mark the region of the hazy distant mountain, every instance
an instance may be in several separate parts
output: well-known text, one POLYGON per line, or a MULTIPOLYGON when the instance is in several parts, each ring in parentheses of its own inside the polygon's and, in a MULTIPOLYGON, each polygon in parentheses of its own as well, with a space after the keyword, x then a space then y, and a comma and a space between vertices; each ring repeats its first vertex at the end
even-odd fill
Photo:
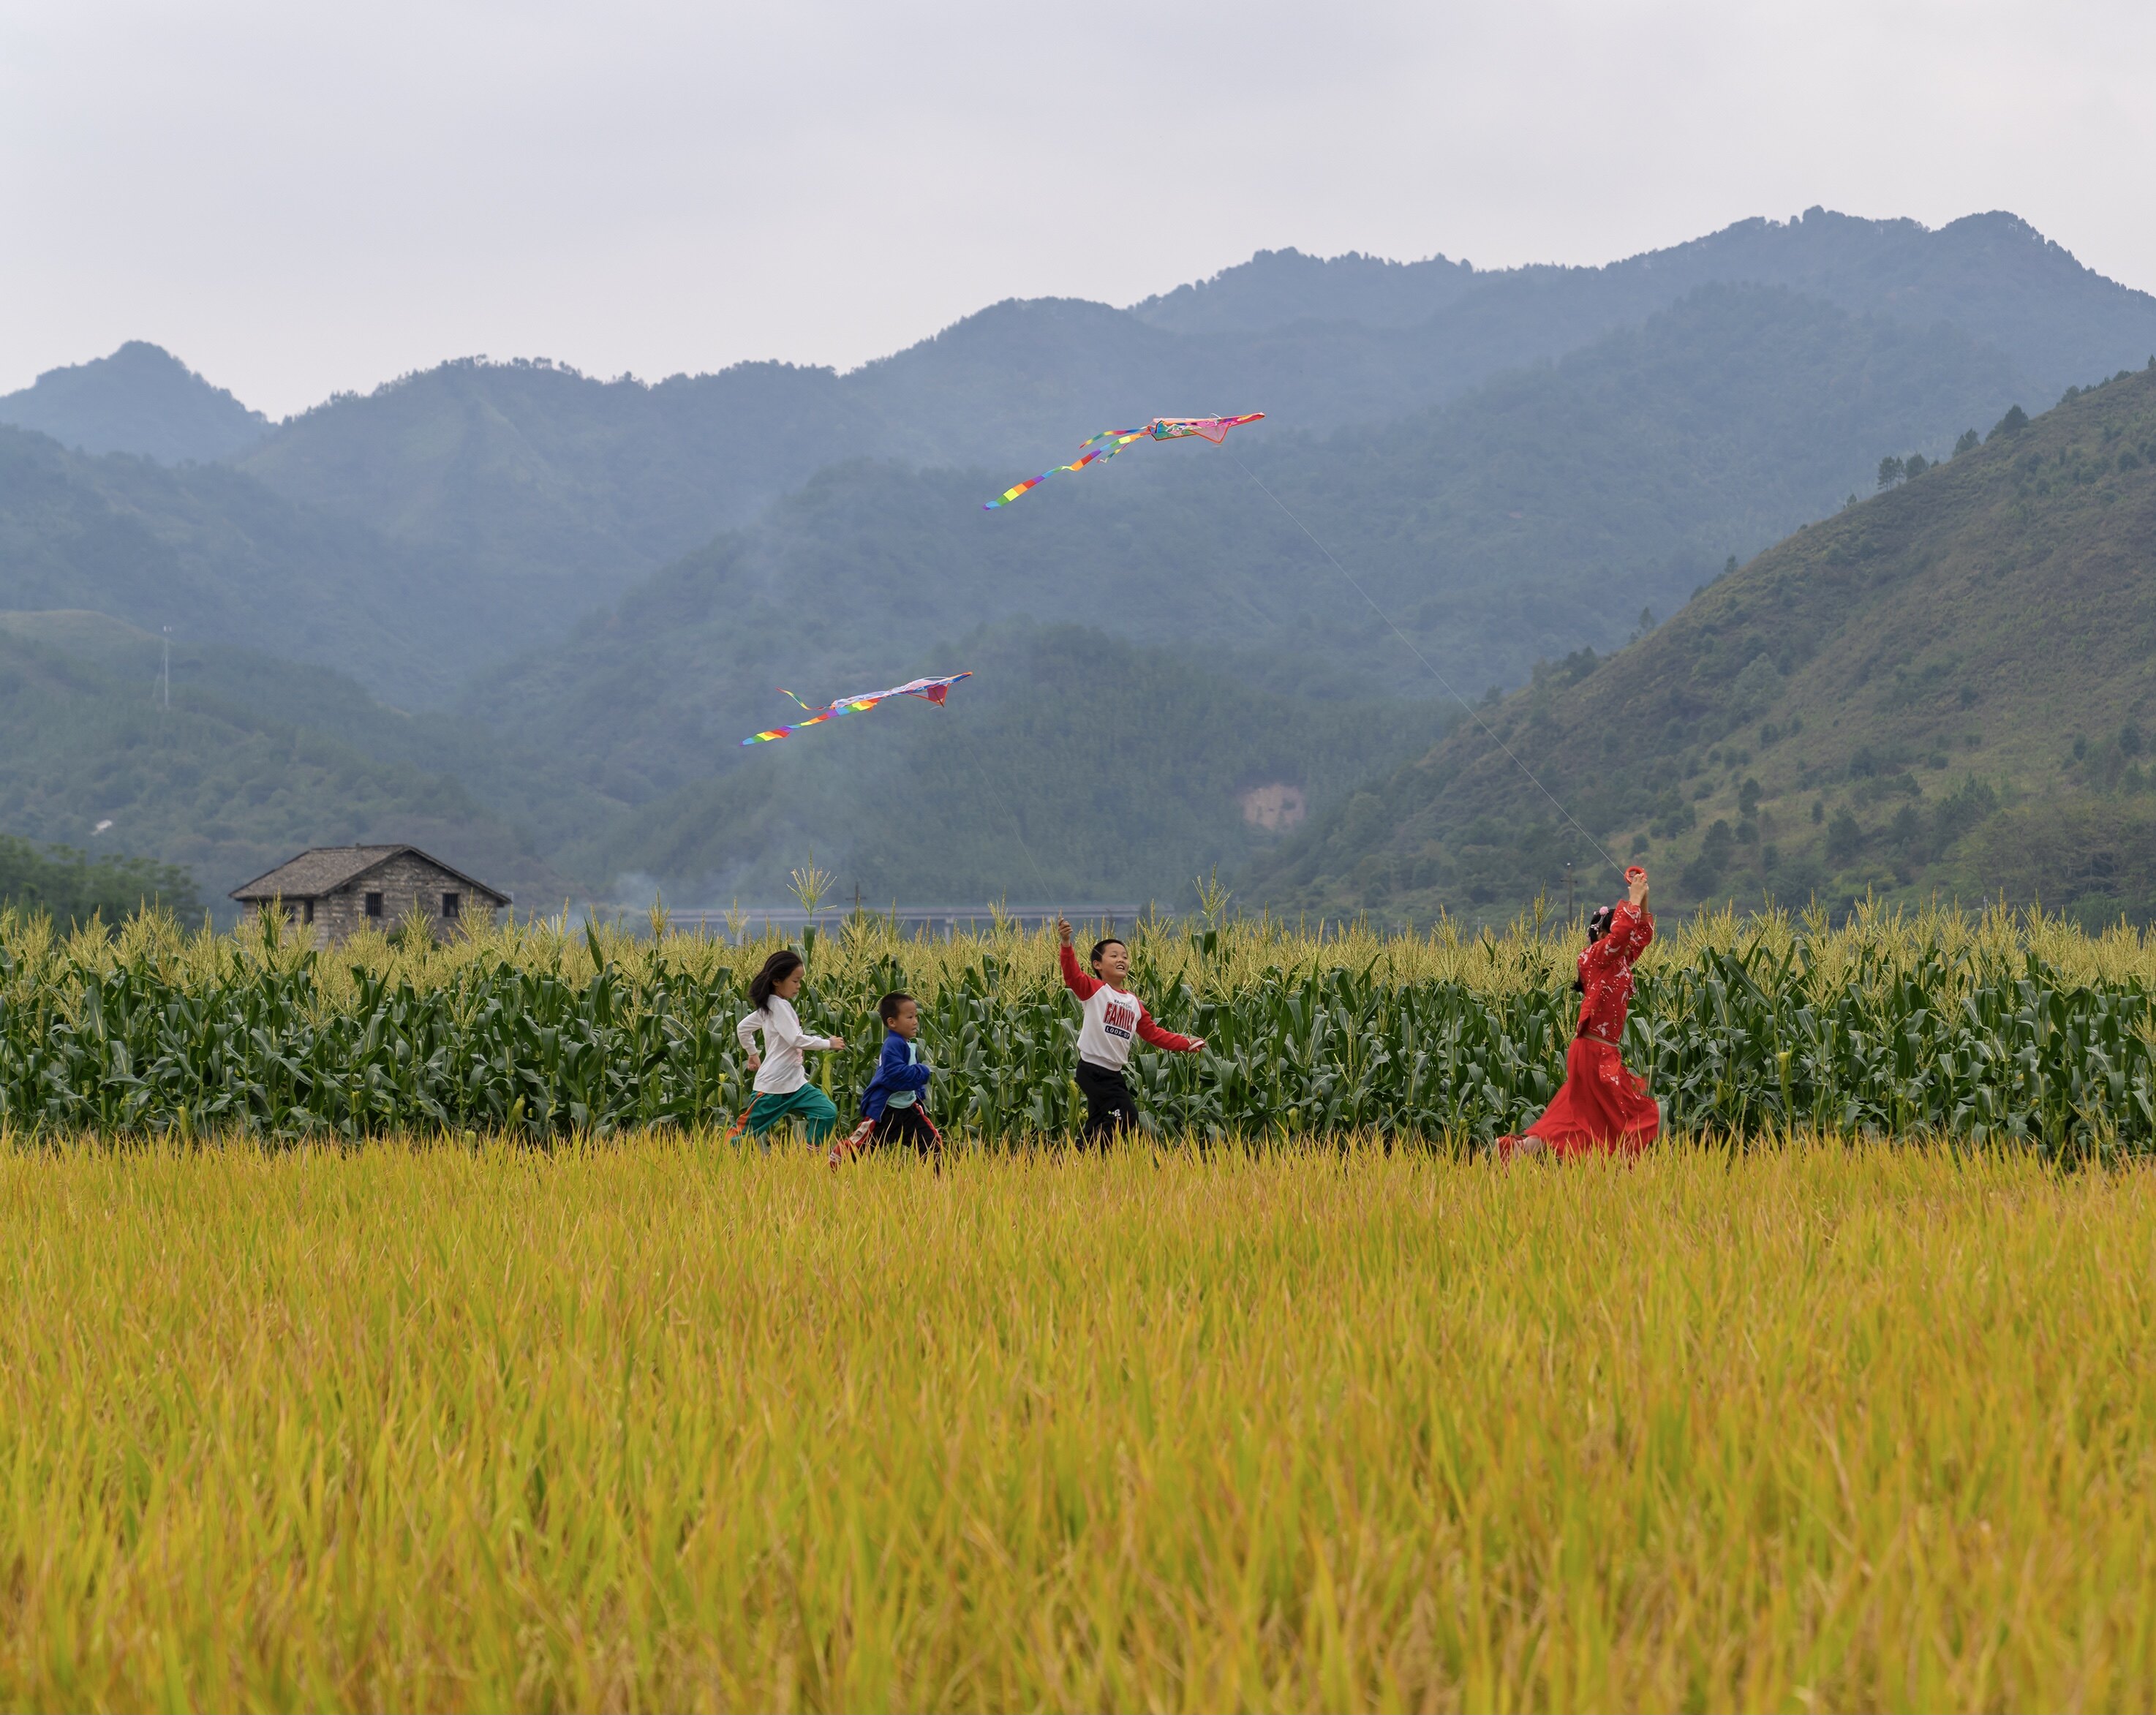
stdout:
POLYGON ((287 423, 241 463, 286 497, 367 522, 462 569, 526 588, 532 622, 565 625, 578 607, 613 600, 637 577, 742 522, 824 467, 864 456, 988 471, 996 487, 1042 469, 1099 428, 1161 415, 1266 410, 1277 429, 1313 434, 1405 418, 1449 400, 1506 371, 1556 359, 1717 282, 1773 284, 1924 330, 1943 322, 1996 347, 2037 398, 2156 352, 2156 300, 2097 276, 2011 214, 1975 215, 1933 233, 1910 221, 1867 221, 1815 210, 1788 223, 1750 220, 1696 242, 1599 267, 1476 271, 1441 258, 1409 264, 1276 252, 1127 311, 1075 300, 1009 300, 851 373, 766 363, 657 383, 603 382, 548 364, 459 362, 324 405, 287 423))
MULTIPOLYGON (((1484 712, 1496 732, 1619 862, 1645 854, 1660 903, 1778 896, 1844 908, 1861 896, 1995 898, 2073 909, 2089 922, 2156 920, 2156 365, 2088 391, 2020 428, 2010 415, 1984 444, 1786 540, 1712 588, 1650 637, 1605 661, 1584 654, 1544 669, 1535 685, 1484 712)), ((1589 897, 1609 897, 1617 880, 1481 730, 1463 725, 1424 757, 1351 796, 1245 879, 1247 893, 1286 906, 1425 917, 1440 908, 1504 915, 1543 889, 1562 895, 1568 858, 1589 897)))
POLYGON ((183 642, 172 651, 169 708, 161 693, 162 639, 106 615, 84 612, 0 612, 0 827, 8 834, 60 842, 94 853, 149 855, 187 865, 203 899, 228 917, 227 891, 310 845, 412 840, 510 891, 558 899, 559 875, 534 856, 531 841, 444 767, 485 773, 495 746, 442 721, 408 718, 379 706, 341 675, 217 646, 183 642))
POLYGON ((47 434, 64 444, 95 454, 120 451, 167 462, 213 460, 239 453, 260 440, 270 427, 268 420, 156 345, 133 340, 106 357, 46 372, 31 387, 0 398, 0 422, 47 434))
POLYGON ((1196 441, 1138 448, 1080 475, 1058 477, 1005 511, 979 510, 993 476, 863 462, 824 473, 757 521, 653 576, 559 645, 478 679, 466 707, 495 727, 550 747, 579 779, 632 804, 733 764, 733 741, 777 716, 772 685, 833 696, 981 623, 1020 618, 1083 624, 1210 665, 1260 663, 1271 686, 1303 695, 1434 695, 1427 673, 1245 472, 1246 465, 1318 534, 1426 655, 1471 695, 1524 677, 1537 657, 1621 644, 1646 603, 1667 614, 1722 567, 1837 506, 1889 450, 1943 455, 1963 428, 1993 420, 2015 398, 2015 377, 1999 353, 1953 331, 1860 319, 1781 290, 1728 287, 1705 290, 1638 331, 1613 334, 1553 367, 1519 372, 1414 418, 1317 440, 1254 425, 1217 450, 1196 441))
POLYGON ((1787 286, 1858 314, 1885 315, 1922 326, 1943 320, 2000 348, 2046 396, 2156 353, 2156 297, 2105 279, 2018 217, 2003 211, 1969 216, 1933 231, 1910 220, 1868 220, 1815 208, 1784 223, 1754 218, 1691 242, 1597 267, 1531 266, 1481 272, 1441 257, 1407 265, 1354 254, 1322 261, 1291 249, 1263 253, 1207 280, 1133 306, 1131 313, 1149 325, 1181 333, 1253 333, 1308 322, 1356 322, 1366 326, 1416 330, 1415 345, 1451 347, 1470 367, 1513 364, 1568 349, 1615 326, 1631 324, 1702 285, 1735 281, 1787 286))
POLYGON ((1492 275, 1477 275, 1471 263, 1451 261, 1441 255, 1407 264, 1356 253, 1321 259, 1290 248, 1263 252, 1202 282, 1187 284, 1131 306, 1131 313, 1150 326, 1179 333, 1251 332, 1286 326, 1300 321, 1353 321, 1372 328, 1405 328, 1418 325, 1492 275))
POLYGON ((497 364, 465 360, 408 376, 364 396, 344 395, 287 422, 273 438, 239 460, 239 469, 290 500, 366 522, 398 542, 447 557, 458 576, 489 578, 519 589, 518 607, 557 633, 577 616, 611 600, 638 574, 706 541, 726 523, 747 517, 817 469, 880 444, 885 437, 873 411, 842 387, 833 372, 778 364, 741 365, 715 376, 677 377, 650 387, 630 378, 606 383, 543 361, 497 364))
POLYGON ((389 539, 364 522, 294 504, 243 473, 220 464, 168 466, 129 455, 73 453, 44 434, 0 427, 0 609, 95 609, 153 630, 169 624, 187 642, 230 644, 339 668, 377 694, 405 706, 444 705, 473 670, 558 634, 567 618, 599 599, 570 573, 522 566, 508 555, 459 559, 449 548, 417 547, 389 539))
MULTIPOLYGON (((1308 813, 1329 807, 1352 783, 1424 747, 1443 727, 1441 710, 1377 698, 1325 701, 1297 696, 1178 649, 1142 648, 1089 627, 1009 624, 904 650, 902 672, 974 671, 941 710, 905 700, 784 741, 742 750, 735 732, 711 748, 707 774, 567 847, 564 864, 601 885, 633 875, 683 904, 783 899, 788 872, 809 854, 836 876, 838 894, 879 904, 988 900, 1189 904, 1196 874, 1238 868, 1308 813)), ((783 721, 788 704, 767 693, 767 721, 783 721)))

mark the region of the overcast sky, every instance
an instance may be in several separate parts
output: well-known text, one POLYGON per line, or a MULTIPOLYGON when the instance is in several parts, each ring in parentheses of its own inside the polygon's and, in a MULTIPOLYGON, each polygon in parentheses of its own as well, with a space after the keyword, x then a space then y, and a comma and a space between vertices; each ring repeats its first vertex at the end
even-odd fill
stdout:
POLYGON ((1075 295, 1123 304, 1270 249, 1594 263, 1688 239, 1753 213, 1784 218, 1811 205, 1939 223, 1973 210, 2012 208, 2104 274, 2156 289, 2156 103, 2147 94, 2156 21, 2151 0, 1483 0, 1116 1, 1047 5, 787 0, 777 4, 455 0, 0 0, 0 393, 136 336, 157 341, 273 416, 459 354, 545 355, 603 375, 709 370, 750 357, 853 366, 1007 295, 1075 295))

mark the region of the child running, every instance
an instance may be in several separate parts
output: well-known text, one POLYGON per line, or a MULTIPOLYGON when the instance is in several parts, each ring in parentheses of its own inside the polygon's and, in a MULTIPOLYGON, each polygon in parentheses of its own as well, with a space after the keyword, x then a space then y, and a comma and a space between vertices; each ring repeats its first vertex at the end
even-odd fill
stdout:
POLYGON ((837 1110, 829 1097, 806 1077, 803 1050, 839 1050, 845 1045, 842 1038, 815 1035, 804 1031, 791 1003, 802 988, 806 972, 801 955, 788 948, 772 953, 750 985, 750 997, 755 1009, 740 1021, 736 1031, 754 1076, 755 1099, 746 1117, 751 1131, 761 1141, 772 1127, 790 1119, 801 1122, 812 1144, 820 1142, 836 1124, 837 1110), (759 1055, 754 1038, 760 1030, 764 1047, 759 1055))
POLYGON ((1096 942, 1091 952, 1091 977, 1080 969, 1074 947, 1070 924, 1059 918, 1060 966, 1064 983, 1084 1005, 1075 1080, 1088 1107, 1083 1136, 1089 1143, 1104 1143, 1119 1130, 1139 1126, 1138 1110, 1122 1071, 1132 1050, 1133 1034, 1152 1046, 1173 1052, 1195 1052, 1205 1048, 1204 1038, 1188 1038, 1162 1029, 1133 994, 1125 988, 1131 959, 1126 942, 1111 937, 1096 942))
POLYGON ((1599 907, 1589 922, 1589 947, 1578 956, 1576 986, 1583 995, 1574 1038, 1567 1054, 1567 1079, 1543 1117, 1523 1134, 1498 1139, 1495 1148, 1501 1159, 1549 1151, 1563 1157, 1599 1151, 1634 1155, 1660 1134, 1661 1107, 1645 1094, 1645 1082, 1625 1069, 1618 1050, 1633 988, 1632 966, 1654 938, 1646 872, 1636 865, 1626 870, 1629 898, 1617 906, 1599 907))
POLYGON ((875 1073, 861 1096, 862 1123, 842 1144, 834 1146, 834 1165, 839 1154, 876 1143, 908 1143, 924 1154, 934 1155, 940 1149, 941 1137, 927 1116, 922 1101, 932 1070, 921 1056, 916 1040, 919 1030, 918 1007, 913 997, 896 990, 881 998, 877 1010, 886 1031, 875 1073))

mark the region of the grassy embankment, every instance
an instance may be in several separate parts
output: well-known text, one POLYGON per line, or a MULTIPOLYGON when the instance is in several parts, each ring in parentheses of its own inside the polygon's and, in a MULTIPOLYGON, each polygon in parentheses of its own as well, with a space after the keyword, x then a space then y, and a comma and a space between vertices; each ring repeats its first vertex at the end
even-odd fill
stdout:
POLYGON ((2156 1182, 2145 1169, 2063 1173, 2027 1156, 1802 1143, 1742 1154, 1668 1147, 1637 1166, 1517 1170, 1375 1151, 962 1154, 940 1175, 887 1159, 833 1175, 804 1153, 741 1153, 701 1133, 555 1153, 376 1145, 350 1152, 62 1148, 0 1154, 0 1702, 29 1707, 2134 1707, 2155 1701, 2156 1182))

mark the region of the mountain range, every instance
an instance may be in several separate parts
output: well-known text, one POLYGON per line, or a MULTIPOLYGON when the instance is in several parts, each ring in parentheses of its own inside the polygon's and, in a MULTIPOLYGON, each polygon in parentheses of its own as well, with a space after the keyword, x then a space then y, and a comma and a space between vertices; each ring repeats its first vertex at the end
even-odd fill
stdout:
MULTIPOLYGON (((1275 252, 1126 309, 1060 299, 1002 304, 852 373, 767 363, 658 382, 600 381, 543 361, 451 362, 270 425, 155 348, 132 345, 0 402, 0 603, 20 615, 87 612, 178 638, 196 659, 280 665, 224 673, 220 706, 392 772, 365 790, 270 760, 234 796, 285 802, 298 830, 350 824, 352 803, 415 819, 430 798, 495 865, 539 888, 773 891, 809 842, 873 891, 1082 891, 1106 792, 1078 737, 1101 732, 1137 788, 1118 809, 1119 855, 1093 886, 1176 896, 1197 867, 1255 864, 1247 888, 1358 905, 1356 872, 1292 856, 1340 835, 1358 777, 1407 763, 1471 698, 1620 649, 1740 563, 1866 489, 1881 458, 1939 461, 1970 429, 2156 351, 2156 300, 2101 278, 2011 215, 1977 215, 1938 230, 1810 211, 1595 269, 1474 267, 1275 252), (993 514, 978 503, 1107 422, 1255 407, 1269 416, 1222 447, 1147 445, 993 514), (778 683, 820 696, 958 664, 979 673, 941 715, 906 707, 745 754, 738 737, 783 716, 778 683), (893 813, 875 770, 934 780, 955 813, 893 813), (963 752, 984 783, 970 798, 944 759, 963 752), (1291 801, 1309 819, 1299 834, 1270 809, 1291 801)), ((12 830, 80 841, 82 817, 143 830, 146 855, 185 855, 213 896, 238 848, 182 836, 187 819, 285 836, 206 806, 82 801, 46 781, 23 796, 12 830)), ((31 698, 10 718, 19 757, 75 755, 46 742, 61 704, 31 698)), ((80 627, 29 642, 49 667, 80 627)), ((141 681, 106 676, 97 696, 139 699, 141 681)))

